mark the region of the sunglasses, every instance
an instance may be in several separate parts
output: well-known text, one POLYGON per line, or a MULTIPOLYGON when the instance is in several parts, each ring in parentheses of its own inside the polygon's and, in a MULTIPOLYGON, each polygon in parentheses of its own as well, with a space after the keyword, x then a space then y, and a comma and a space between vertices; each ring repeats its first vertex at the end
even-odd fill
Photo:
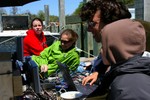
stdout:
POLYGON ((61 43, 67 44, 71 41, 70 40, 68 41, 64 40, 61 40, 60 39, 61 43))
POLYGON ((90 21, 87 22, 87 23, 89 27, 94 27, 96 24, 96 22, 90 21))

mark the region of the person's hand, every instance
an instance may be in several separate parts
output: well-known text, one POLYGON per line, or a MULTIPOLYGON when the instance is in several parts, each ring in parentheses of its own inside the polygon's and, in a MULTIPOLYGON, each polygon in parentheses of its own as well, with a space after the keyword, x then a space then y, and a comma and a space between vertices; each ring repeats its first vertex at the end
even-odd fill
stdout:
POLYGON ((94 81, 95 83, 98 77, 98 72, 93 72, 92 74, 86 77, 82 80, 82 85, 86 85, 90 80, 90 85, 93 85, 94 81))
POLYGON ((46 65, 41 65, 41 72, 47 72, 48 70, 48 66, 46 65))

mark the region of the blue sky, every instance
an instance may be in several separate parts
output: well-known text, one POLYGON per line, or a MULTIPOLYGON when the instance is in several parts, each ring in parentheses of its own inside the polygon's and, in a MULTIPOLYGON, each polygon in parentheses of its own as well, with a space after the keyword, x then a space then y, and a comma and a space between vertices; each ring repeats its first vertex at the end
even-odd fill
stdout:
MULTIPOLYGON (((59 15, 58 0, 39 0, 41 1, 32 2, 28 4, 21 6, 16 7, 18 8, 18 13, 23 13, 27 11, 29 11, 33 14, 38 14, 36 13, 40 10, 43 10, 44 12, 44 5, 49 5, 49 14, 52 15, 57 15, 57 16, 59 15)), ((65 15, 69 15, 73 13, 80 3, 81 2, 84 0, 64 0, 65 2, 65 15)), ((4 7, 4 10, 5 8, 8 14, 9 14, 11 10, 11 7, 4 7)))

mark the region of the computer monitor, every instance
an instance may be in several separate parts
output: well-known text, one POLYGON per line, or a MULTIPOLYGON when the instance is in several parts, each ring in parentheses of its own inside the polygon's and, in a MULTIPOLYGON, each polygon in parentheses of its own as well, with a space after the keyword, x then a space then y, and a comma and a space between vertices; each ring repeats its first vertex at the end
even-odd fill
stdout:
POLYGON ((27 30, 28 28, 28 16, 2 16, 2 18, 3 30, 27 30))

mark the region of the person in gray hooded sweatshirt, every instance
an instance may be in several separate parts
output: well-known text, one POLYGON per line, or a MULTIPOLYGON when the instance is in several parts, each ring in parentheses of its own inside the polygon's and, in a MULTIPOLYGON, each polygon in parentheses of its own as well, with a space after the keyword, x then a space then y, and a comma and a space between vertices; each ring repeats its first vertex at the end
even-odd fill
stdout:
POLYGON ((98 94, 100 95, 107 91, 108 93, 107 99, 110 100, 149 100, 150 98, 150 58, 147 56, 143 56, 146 48, 146 35, 145 30, 142 24, 136 21, 134 21, 130 19, 123 19, 111 23, 105 26, 104 27, 101 32, 102 42, 102 46, 101 53, 103 62, 105 65, 109 65, 111 66, 110 70, 106 73, 102 81, 101 80, 101 84, 97 90, 92 93, 94 94, 98 94))
MULTIPOLYGON (((97 95, 95 94, 101 95, 108 91, 108 100, 149 100, 150 98, 150 60, 149 58, 145 56, 143 58, 144 52, 146 49, 146 39, 145 30, 141 23, 134 21, 130 19, 131 16, 127 9, 119 3, 116 2, 116 0, 91 0, 83 6, 80 17, 84 20, 88 21, 88 29, 91 33, 92 31, 93 36, 97 42, 103 41, 102 42, 102 47, 101 52, 103 63, 106 65, 111 66, 110 70, 106 73, 105 74, 103 80, 102 80, 100 85, 97 90, 92 93, 93 94, 97 95)), ((85 81, 83 78, 83 85, 87 83, 87 81, 91 80, 90 76, 88 76, 85 81)))
POLYGON ((145 57, 142 56, 146 48, 146 35, 145 30, 141 23, 134 21, 130 19, 123 19, 114 22, 105 26, 102 30, 101 34, 102 38, 102 48, 101 52, 103 61, 104 64, 112 66, 109 72, 107 72, 102 84, 103 86, 104 84, 103 88, 107 89, 109 86, 109 94, 108 99, 111 100, 149 100, 150 98, 150 58, 145 56, 145 57))

